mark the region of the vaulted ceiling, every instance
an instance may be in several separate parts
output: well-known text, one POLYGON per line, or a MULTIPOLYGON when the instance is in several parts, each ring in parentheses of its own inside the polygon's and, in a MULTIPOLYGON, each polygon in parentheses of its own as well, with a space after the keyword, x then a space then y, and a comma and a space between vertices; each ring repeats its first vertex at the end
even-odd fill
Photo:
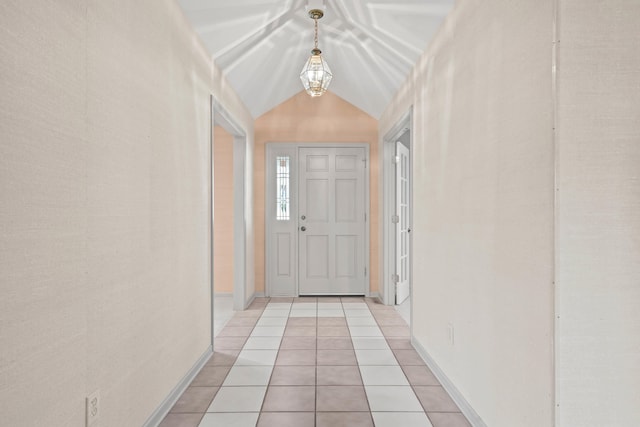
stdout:
POLYGON ((252 114, 256 118, 302 90, 299 74, 313 47, 313 20, 308 17, 307 9, 324 3, 325 16, 319 20, 319 46, 334 75, 329 90, 378 119, 452 7, 453 0, 180 0, 183 10, 215 61, 252 114))

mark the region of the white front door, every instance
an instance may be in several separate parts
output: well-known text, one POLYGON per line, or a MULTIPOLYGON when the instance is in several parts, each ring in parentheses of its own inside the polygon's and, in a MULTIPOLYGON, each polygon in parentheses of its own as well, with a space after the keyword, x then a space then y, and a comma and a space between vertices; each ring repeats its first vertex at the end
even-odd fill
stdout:
POLYGON ((396 304, 400 304, 409 296, 410 288, 410 264, 409 250, 410 246, 409 241, 410 223, 409 212, 410 190, 409 149, 400 142, 396 142, 396 212, 394 220, 396 228, 396 304))
POLYGON ((365 294, 366 278, 366 244, 365 173, 366 161, 364 148, 316 147, 312 148, 300 148, 298 154, 298 235, 299 295, 324 295, 365 294))

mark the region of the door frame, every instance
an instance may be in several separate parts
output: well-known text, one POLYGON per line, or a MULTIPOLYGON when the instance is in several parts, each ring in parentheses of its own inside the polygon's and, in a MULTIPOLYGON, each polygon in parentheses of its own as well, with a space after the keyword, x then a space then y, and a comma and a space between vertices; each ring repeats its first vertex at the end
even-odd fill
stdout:
POLYGON ((216 226, 214 214, 214 164, 213 157, 215 140, 213 135, 215 126, 220 126, 233 136, 233 154, 234 162, 233 166, 234 198, 233 206, 234 216, 234 263, 233 310, 245 310, 247 303, 246 281, 247 273, 247 211, 247 196, 249 192, 248 186, 249 180, 246 179, 247 171, 251 169, 247 167, 247 133, 238 122, 218 100, 211 94, 210 160, 210 228, 211 232, 210 241, 210 260, 211 264, 210 275, 211 313, 211 339, 213 344, 214 336, 214 300, 215 296, 214 287, 214 238, 216 226))
MULTIPOLYGON (((269 179, 273 174, 269 172, 269 164, 275 159, 274 154, 277 150, 291 149, 295 157, 290 161, 297 166, 298 162, 299 148, 364 148, 366 161, 364 179, 365 190, 364 198, 366 219, 364 236, 365 254, 364 260, 366 272, 365 279, 365 296, 369 297, 371 292, 370 243, 371 222, 370 207, 370 173, 371 168, 370 155, 370 144, 366 143, 347 142, 343 143, 329 142, 267 142, 265 152, 265 187, 264 191, 265 197, 265 244, 264 248, 265 254, 265 296, 271 296, 272 276, 270 269, 274 264, 273 255, 269 249, 273 243, 273 232, 272 227, 275 209, 271 209, 271 205, 275 200, 275 188, 269 179)), ((298 279, 299 275, 298 244, 297 237, 294 243, 295 296, 299 296, 299 286, 298 279)), ((291 211, 291 215, 296 218, 295 222, 296 230, 298 226, 298 216, 297 191, 296 193, 296 212, 291 211)), ((296 167, 295 178, 298 179, 298 172, 296 167)))
MULTIPOLYGON (((383 286, 382 298, 385 305, 395 305, 395 285, 393 278, 396 263, 395 256, 396 252, 395 243, 395 226, 392 222, 392 216, 395 212, 395 164, 394 160, 395 152, 395 142, 404 132, 408 131, 410 140, 410 175, 409 196, 410 203, 409 212, 411 225, 413 217, 413 173, 414 169, 413 152, 413 108, 411 107, 383 137, 383 186, 383 222, 383 240, 382 244, 383 258, 382 287, 383 286)), ((409 233, 409 261, 410 299, 413 294, 413 244, 412 233, 409 233)), ((413 299, 410 302, 412 308, 413 299)))

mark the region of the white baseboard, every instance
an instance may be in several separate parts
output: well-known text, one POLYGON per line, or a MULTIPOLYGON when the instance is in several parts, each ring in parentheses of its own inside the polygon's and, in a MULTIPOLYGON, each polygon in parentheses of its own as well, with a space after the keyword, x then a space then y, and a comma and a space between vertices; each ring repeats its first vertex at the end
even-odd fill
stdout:
POLYGON ((444 373, 422 345, 412 336, 411 338, 411 342, 416 350, 436 377, 444 388, 449 394, 473 427, 487 427, 485 423, 444 373))
POLYGON ((233 297, 233 293, 223 292, 215 292, 214 295, 214 297, 225 297, 223 298, 233 297))
POLYGON ((264 292, 254 292, 253 294, 246 303, 244 309, 248 308, 255 299, 259 297, 264 297, 264 292))
POLYGON ((213 354, 213 350, 210 345, 205 352, 173 389, 160 405, 149 417, 142 427, 157 427, 168 413, 180 397, 213 354))
POLYGON ((383 301, 383 300, 380 293, 378 292, 370 292, 369 295, 370 298, 378 298, 382 303, 383 301))

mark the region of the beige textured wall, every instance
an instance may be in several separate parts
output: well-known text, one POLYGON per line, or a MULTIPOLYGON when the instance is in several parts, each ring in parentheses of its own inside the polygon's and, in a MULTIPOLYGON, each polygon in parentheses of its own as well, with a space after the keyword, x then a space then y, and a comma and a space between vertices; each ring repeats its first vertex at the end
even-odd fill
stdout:
POLYGON ((84 397, 98 388, 101 394, 101 426, 139 427, 210 345, 210 242, 209 217, 210 177, 210 96, 212 92, 252 134, 252 120, 208 58, 173 0, 28 2, 8 0, 0 5, 0 136, 0 256, 2 267, 0 286, 0 425, 27 427, 84 427, 84 397))
POLYGON ((636 0, 614 0, 603 2, 572 0, 560 0, 558 29, 558 136, 557 341, 557 426, 562 427, 630 427, 640 425, 640 269, 640 57, 638 48, 640 44, 640 3, 636 0))
POLYGON ((214 292, 219 293, 233 293, 234 279, 234 211, 233 147, 234 141, 232 136, 220 126, 214 126, 214 133, 214 226, 215 230, 214 237, 214 292))
POLYGON ((255 206, 254 210, 255 226, 255 283, 257 292, 263 292, 265 281, 265 224, 264 220, 265 208, 265 144, 269 142, 359 142, 370 144, 370 213, 371 217, 370 236, 371 292, 378 292, 378 264, 379 260, 378 233, 379 224, 378 219, 378 146, 377 120, 330 92, 319 98, 311 98, 303 91, 296 95, 255 120, 254 182, 255 206))
POLYGON ((547 427, 553 424, 553 292, 554 160, 551 82, 552 1, 460 0, 428 49, 381 118, 379 134, 384 135, 412 105, 414 113, 413 179, 414 199, 413 249, 414 335, 489 427, 547 427), (454 327, 454 345, 448 341, 448 324, 454 327))

